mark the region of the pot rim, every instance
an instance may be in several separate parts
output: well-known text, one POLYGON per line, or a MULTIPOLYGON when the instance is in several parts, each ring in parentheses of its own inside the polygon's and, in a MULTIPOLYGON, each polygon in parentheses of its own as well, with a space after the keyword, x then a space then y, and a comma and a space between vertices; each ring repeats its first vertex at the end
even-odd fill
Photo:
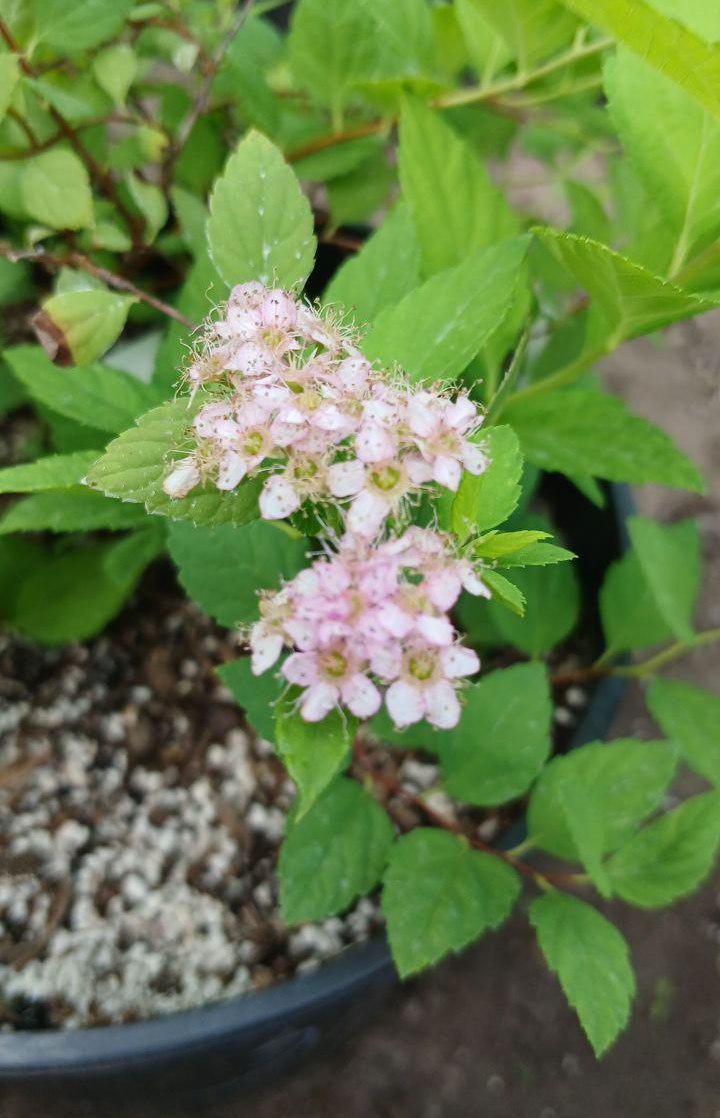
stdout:
MULTIPOLYGON (((381 933, 364 942, 352 945, 311 973, 297 975, 259 991, 242 994, 213 1003, 137 1022, 80 1029, 0 1032, 0 1077, 4 1079, 42 1077, 46 1074, 85 1075, 121 1067, 139 1069, 160 1059, 181 1058, 185 1052, 208 1049, 231 1036, 238 1038, 244 1033, 255 1040, 273 1035, 279 1023, 310 1016, 314 1010, 348 998, 370 984, 387 979, 394 970, 385 934, 381 933)), ((571 737, 570 750, 604 735, 628 683, 621 677, 605 677, 596 685, 584 715, 571 737)), ((635 511, 629 487, 613 483, 607 487, 621 555, 630 547, 625 520, 635 511)), ((526 834, 524 817, 502 834, 496 845, 503 849, 518 844, 526 834)))

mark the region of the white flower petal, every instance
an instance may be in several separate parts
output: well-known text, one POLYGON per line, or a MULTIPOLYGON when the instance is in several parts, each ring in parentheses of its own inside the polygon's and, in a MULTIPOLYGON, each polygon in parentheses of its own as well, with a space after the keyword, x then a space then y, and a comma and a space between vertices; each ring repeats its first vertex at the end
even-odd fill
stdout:
POLYGON ((462 584, 458 575, 455 571, 445 568, 431 573, 425 580, 425 585, 429 599, 436 608, 445 611, 451 609, 460 595, 462 584))
POLYGON ((480 669, 480 661, 474 650, 456 644, 448 648, 443 649, 440 655, 440 659, 444 674, 449 678, 458 678, 475 674, 480 669))
POLYGON ((220 461, 218 471, 217 488, 224 491, 235 489, 247 472, 247 464, 245 459, 235 452, 226 450, 220 461))
POLYGON ((260 495, 259 502, 260 511, 263 518, 273 520, 288 517, 300 507, 301 502, 297 492, 287 479, 276 475, 267 481, 260 495))
POLYGON ((433 477, 433 469, 431 465, 418 455, 412 454, 404 458, 404 463, 408 477, 414 486, 420 486, 430 481, 433 477))
POLYGON ((477 425, 478 419, 477 407, 474 402, 465 395, 460 395, 448 408, 446 414, 446 422, 456 430, 466 430, 477 425))
POLYGON ((444 455, 440 455, 435 460, 433 468, 433 477, 436 482, 446 488, 452 491, 456 491, 459 485, 462 474, 462 467, 460 463, 457 459, 444 455))
POLYGON ((399 675, 402 667, 402 652, 398 645, 392 644, 377 647, 370 656, 370 665, 374 674, 384 681, 396 680, 399 675))
POLYGON ((451 683, 446 680, 441 680, 426 689, 425 696, 426 716, 429 723, 439 729, 452 729, 459 721, 461 710, 457 695, 451 683))
POLYGON ((355 440, 355 450, 359 459, 366 463, 375 463, 394 457, 397 446, 396 435, 379 424, 368 423, 358 431, 355 440))
POLYGON ((384 629, 395 637, 402 639, 413 629, 414 619, 412 615, 406 612, 392 602, 383 604, 379 611, 380 619, 384 629))
POLYGON ((363 487, 365 479, 365 469, 363 463, 355 459, 349 461, 337 463, 329 467, 327 475, 329 489, 333 496, 341 498, 357 494, 363 487))
POLYGON ((285 622, 284 627, 287 634, 295 646, 302 650, 308 650, 316 647, 317 625, 309 621, 298 619, 291 619, 285 622))
POLYGON ((388 712, 396 728, 400 729, 419 721, 423 718, 425 710, 423 697, 419 689, 402 680, 398 680, 391 685, 386 694, 385 701, 388 712))
POLYGON ((250 639, 251 651, 251 669, 254 675, 260 675, 275 663, 282 651, 283 641, 281 635, 268 631, 264 625, 261 623, 253 628, 250 639))
POLYGON ((464 589, 469 593, 475 596, 481 596, 490 599, 492 596, 490 589, 470 567, 463 575, 462 582, 464 589))
POLYGON ((454 638, 454 631, 452 625, 446 616, 435 617, 425 614, 419 617, 416 623, 416 630, 432 645, 441 647, 450 645, 454 638))
POLYGON ((468 472, 474 475, 482 474, 487 468, 489 464, 489 460, 487 456, 479 447, 472 443, 467 443, 464 448, 462 454, 463 465, 468 472))
POLYGON ((318 679, 318 672, 315 657, 312 653, 293 653, 285 662, 282 667, 282 673, 289 682, 298 686, 307 687, 316 683, 318 679))
POLYGON ((380 693, 375 685, 363 673, 357 673, 342 686, 342 699, 352 714, 361 719, 371 718, 379 709, 382 701, 380 693))
POLYGON ((326 682, 321 681, 308 688, 303 695, 300 709, 301 717, 307 722, 320 722, 336 705, 340 696, 338 688, 326 682))
POLYGON ((183 497, 200 483, 200 473, 195 459, 191 456, 177 461, 173 468, 163 481, 163 491, 172 498, 179 498, 183 497))
POLYGON ((420 392, 410 397, 406 409, 406 419, 411 430, 417 437, 426 438, 432 434, 437 425, 437 414, 430 405, 430 398, 428 392, 420 392))
POLYGON ((354 500, 348 513, 347 524, 350 531, 370 540, 376 536, 391 509, 391 504, 377 494, 363 490, 354 500))

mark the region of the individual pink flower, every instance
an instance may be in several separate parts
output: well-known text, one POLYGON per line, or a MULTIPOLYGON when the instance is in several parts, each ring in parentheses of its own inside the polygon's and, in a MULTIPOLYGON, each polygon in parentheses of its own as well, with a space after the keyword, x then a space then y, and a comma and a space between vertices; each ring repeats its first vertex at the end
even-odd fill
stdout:
POLYGON ((474 651, 457 644, 438 649, 419 644, 409 648, 403 655, 398 676, 388 688, 385 700, 388 711, 396 727, 402 729, 425 718, 432 725, 439 729, 447 730, 457 725, 461 712, 455 681, 478 671, 480 666, 478 657, 474 651))
MULTIPOLYGON (((364 466, 362 477, 357 469, 353 474, 347 469, 342 475, 345 491, 351 483, 357 486, 352 498, 347 518, 347 525, 349 530, 369 539, 377 536, 385 521, 391 516, 397 513, 407 497, 418 490, 429 478, 425 463, 414 454, 404 458, 400 457, 364 466)), ((335 495, 340 495, 337 472, 330 477, 335 495)))
POLYGON ((282 673, 289 682, 305 688, 301 701, 301 716, 307 721, 313 722, 322 720, 333 708, 342 703, 358 718, 365 719, 372 717, 379 710, 382 700, 379 690, 360 667, 358 659, 350 654, 345 646, 338 646, 304 652, 293 653, 283 664, 282 673))
POLYGON ((283 519, 298 511, 306 499, 319 500, 328 493, 327 482, 327 462, 322 454, 305 454, 292 452, 289 456, 282 473, 272 474, 264 484, 259 500, 260 513, 265 519, 276 520, 283 519))
POLYGON ((475 404, 465 395, 452 400, 427 390, 409 394, 406 410, 406 419, 418 451, 431 468, 433 480, 444 487, 454 491, 458 488, 463 468, 472 474, 481 474, 487 468, 487 459, 480 448, 468 439, 468 433, 474 432, 480 425, 481 421, 475 404))

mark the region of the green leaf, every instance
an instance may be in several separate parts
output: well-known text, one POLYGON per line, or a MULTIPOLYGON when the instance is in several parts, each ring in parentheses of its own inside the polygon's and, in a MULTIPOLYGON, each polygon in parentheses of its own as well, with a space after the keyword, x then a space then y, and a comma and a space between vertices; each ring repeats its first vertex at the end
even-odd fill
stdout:
POLYGON ((322 721, 310 723, 303 720, 296 709, 296 696, 292 692, 278 702, 276 709, 275 739, 279 753, 297 787, 298 797, 296 820, 301 820, 344 765, 357 728, 357 720, 337 710, 331 711, 322 721))
POLYGON ((328 228, 332 230, 344 225, 374 225, 374 218, 378 210, 389 201, 389 194, 395 180, 395 170, 389 166, 382 148, 376 147, 375 152, 361 164, 351 171, 328 182, 326 188, 330 214, 328 228))
POLYGON ((40 544, 22 537, 0 538, 0 619, 9 620, 16 607, 17 592, 21 582, 29 577, 35 568, 42 566, 45 560, 44 550, 40 544))
POLYGON ((288 48, 290 63, 297 82, 317 100, 331 108, 335 124, 340 124, 342 110, 354 82, 370 74, 376 54, 376 46, 372 24, 364 5, 356 0, 337 0, 330 6, 323 0, 300 0, 294 5, 288 40, 288 48))
POLYGON ((93 210, 92 195, 87 171, 77 155, 70 151, 56 147, 35 156, 26 163, 20 181, 20 190, 23 204, 29 215, 37 221, 54 229, 70 229, 77 230, 90 227, 93 222, 93 210))
POLYGON ((647 191, 657 202, 670 226, 674 250, 669 274, 675 274, 686 261, 715 240, 720 232, 720 122, 671 79, 628 51, 620 48, 605 66, 605 84, 611 115, 626 152, 635 165, 647 191))
POLYGON ((203 200, 191 192, 179 186, 172 186, 169 193, 180 228, 183 239, 195 258, 205 256, 207 251, 206 228, 208 212, 203 200))
POLYGON ((474 0, 475 5, 489 24, 503 40, 518 64, 518 68, 521 73, 570 44, 577 29, 577 20, 553 0, 474 0))
POLYGON ((104 290, 77 290, 54 295, 42 304, 42 312, 35 317, 33 325, 45 348, 52 357, 69 355, 75 365, 88 365, 104 354, 117 339, 124 327, 130 307, 135 301, 133 297, 104 290))
POLYGON ((430 828, 418 828, 400 838, 392 847, 389 866, 385 874, 382 903, 393 958, 402 979, 432 964, 451 951, 460 951, 487 930, 498 927, 510 914, 520 891, 519 877, 512 868, 491 855, 470 850, 457 836, 430 828))
POLYGON ((166 199, 162 189, 153 183, 145 182, 133 173, 129 173, 125 180, 132 200, 144 220, 143 240, 144 244, 152 244, 168 219, 168 208, 166 199))
POLYGON ((563 4, 588 21, 599 26, 678 84, 716 116, 720 117, 720 52, 716 46, 709 44, 678 22, 665 16, 643 0, 562 0, 563 4))
POLYGON ((183 456, 182 445, 186 438, 193 414, 186 398, 178 398, 142 415, 135 425, 111 442, 103 455, 88 472, 87 481, 89 485, 123 501, 143 503, 148 512, 166 516, 173 520, 188 520, 195 524, 214 527, 226 524, 242 525, 258 517, 257 500, 261 484, 254 481, 244 482, 232 493, 224 493, 213 487, 199 487, 184 498, 172 499, 163 492, 162 485, 173 460, 183 456))
POLYGON ((56 367, 38 346, 21 346, 6 351, 4 355, 14 374, 35 401, 72 420, 112 434, 120 431, 151 406, 158 399, 155 391, 132 376, 99 364, 67 369, 56 367))
POLYGON ((652 332, 671 323, 712 309, 714 302, 686 292, 597 241, 548 228, 538 228, 534 232, 556 259, 591 297, 599 314, 608 350, 625 339, 652 332))
POLYGON ((539 542, 524 547, 509 555, 502 557, 499 561, 499 565, 505 568, 535 566, 545 566, 574 560, 577 556, 569 550, 551 543, 539 542))
POLYGON ((501 559, 506 559, 543 540, 549 536, 549 532, 542 530, 521 529, 521 530, 505 532, 492 531, 476 540, 473 545, 473 553, 476 557, 488 560, 501 559))
POLYGON ((686 683, 664 678, 656 678, 651 682, 647 696, 648 708, 666 735, 679 747, 684 759, 692 769, 716 786, 720 787, 720 697, 686 683))
POLYGON ((306 156, 293 160, 293 169, 299 179, 314 182, 327 182, 355 171, 370 158, 376 155, 382 149, 382 141, 373 135, 351 140, 325 148, 306 156))
POLYGON ((325 291, 322 302, 327 305, 338 303, 352 313, 357 323, 372 323, 382 310, 395 305, 419 284, 419 248, 412 218, 408 207, 401 203, 395 207, 379 228, 365 243, 358 253, 351 257, 338 269, 325 291))
POLYGON ((553 891, 535 900, 530 907, 530 921, 536 931, 539 944, 550 970, 556 973, 569 1004, 575 1011, 596 1055, 601 1057, 627 1023, 636 987, 627 945, 620 932, 591 906, 573 896, 553 891))
POLYGON ((366 356, 388 363, 397 362, 406 369, 415 384, 425 379, 449 380, 459 374, 501 324, 511 304, 518 280, 518 275, 527 247, 527 239, 522 237, 474 252, 461 264, 438 273, 405 297, 400 303, 381 312, 362 344, 366 356))
POLYGON ((240 526, 229 524, 214 528, 196 527, 186 522, 177 522, 170 525, 168 535, 170 554, 178 569, 179 580, 184 590, 204 611, 224 625, 231 627, 256 619, 258 612, 258 595, 260 590, 277 587, 282 580, 292 578, 306 563, 307 541, 292 539, 275 523, 261 520, 240 526))
MULTIPOLYGON (((12 375, 5 364, 0 363, 0 418, 16 410, 28 401, 28 397, 23 388, 12 375)), ((0 265, 0 273, 4 269, 0 265)), ((4 304, 0 298, 0 305, 4 304)))
POLYGON ((489 465, 483 474, 476 476, 464 473, 452 504, 451 519, 452 530, 462 538, 477 531, 484 531, 492 528, 508 519, 519 503, 521 492, 520 482, 523 469, 523 461, 518 438, 509 426, 497 426, 481 433, 480 441, 489 458, 489 465))
POLYGON ((466 803, 483 806, 499 805, 522 794, 540 772, 550 753, 550 729, 552 710, 545 667, 538 664, 521 664, 489 673, 469 689, 461 720, 455 731, 440 736, 440 755, 445 786, 451 794, 466 803))
POLYGON ((571 388, 528 397, 508 406, 503 417, 516 431, 524 457, 541 469, 566 473, 570 476, 588 474, 614 481, 623 481, 635 484, 654 483, 704 492, 704 483, 694 464, 678 449, 666 434, 643 418, 632 415, 621 400, 593 388, 571 388))
MULTIPOLYGON (((520 618, 524 616, 526 600, 522 591, 505 577, 495 570, 483 569, 482 576, 484 582, 492 592, 493 601, 509 610, 520 618)), ((488 612, 490 624, 495 628, 492 618, 488 612)))
POLYGON ((104 559, 104 570, 108 578, 120 583, 129 581, 134 584, 148 565, 165 551, 165 525, 161 522, 146 522, 145 526, 136 531, 129 533, 112 545, 104 559))
POLYGON ((362 5, 372 24, 369 29, 373 43, 373 52, 370 62, 372 76, 376 82, 362 82, 360 88, 369 95, 379 94, 379 103, 383 104, 382 92, 384 87, 391 89, 393 79, 399 89, 414 88, 416 82, 422 89, 428 84, 433 85, 432 69, 433 26, 430 7, 425 0, 396 0, 391 5, 384 0, 363 0, 362 5))
POLYGON ((279 150, 261 134, 252 131, 243 140, 228 161, 212 192, 207 230, 210 254, 219 273, 228 285, 254 280, 289 287, 303 283, 312 268, 315 246, 311 209, 292 170, 285 162, 279 150))
POLYGON ((612 240, 612 231, 610 222, 596 193, 584 182, 573 180, 567 180, 564 184, 565 193, 571 209, 571 231, 604 243, 612 240))
POLYGON ((398 154, 399 173, 404 198, 412 211, 422 252, 424 274, 428 276, 462 262, 474 251, 517 234, 519 223, 471 147, 435 112, 416 99, 406 97, 402 108, 398 154))
POLYGON ((78 81, 76 77, 71 86, 64 77, 56 72, 45 79, 23 75, 23 86, 32 90, 45 106, 51 106, 60 112, 71 124, 78 124, 91 118, 103 102, 99 102, 88 75, 78 81))
POLYGON ((137 74, 137 59, 135 53, 130 45, 126 43, 115 43, 98 53, 93 61, 93 70, 97 83, 111 98, 117 107, 122 107, 125 103, 127 95, 137 74))
POLYGON ((275 707, 286 685, 285 681, 269 671, 257 677, 252 673, 250 657, 245 656, 219 666, 216 670, 225 685, 229 688, 238 704, 243 709, 252 728, 264 739, 271 742, 275 742, 275 707))
POLYGON ((645 577, 635 552, 629 551, 609 567, 600 590, 599 601, 602 624, 608 651, 616 653, 643 649, 670 639, 672 632, 659 610, 652 591, 645 577))
POLYGON ((608 862, 607 869, 614 891, 626 902, 646 908, 662 907, 695 890, 710 872, 720 843, 720 792, 714 791, 691 798, 651 823, 629 839, 608 862))
POLYGON ((37 40, 62 53, 78 53, 111 38, 120 30, 135 0, 115 0, 109 5, 106 0, 73 0, 72 4, 64 0, 34 0, 37 40))
POLYGON ((633 739, 623 739, 610 742, 592 742, 550 762, 542 773, 531 795, 527 818, 529 834, 541 849, 562 858, 581 860, 576 838, 564 812, 563 788, 584 788, 590 791, 595 808, 601 814, 603 830, 602 854, 616 849, 640 823, 659 807, 675 772, 676 758, 674 749, 665 742, 646 742, 633 739))
POLYGON ((602 859, 605 841, 604 822, 601 809, 591 791, 582 783, 571 779, 561 781, 558 787, 558 793, 564 819, 579 855, 580 861, 592 882, 604 898, 610 898, 612 891, 602 859))
MULTIPOLYGON (((487 0, 455 0, 454 9, 473 66, 479 78, 497 73, 507 65, 511 58, 511 51, 501 35, 497 33, 485 17, 484 10, 487 0)), ((481 106, 472 105, 473 116, 481 106)))
POLYGON ((39 492, 15 502, 0 518, 0 535, 21 531, 43 531, 60 532, 75 531, 116 530, 135 527, 147 520, 144 511, 135 507, 126 505, 89 490, 72 488, 68 490, 39 492))
MULTIPOLYGON (((579 618, 581 600, 577 577, 571 565, 562 563, 551 566, 533 566, 513 571, 513 580, 525 601, 525 616, 518 617, 494 601, 489 602, 491 620, 505 640, 514 647, 534 658, 544 656, 573 630, 579 618)), ((490 572, 482 571, 482 578, 492 586, 487 577, 490 572)))
POLYGON ((10 622, 25 635, 48 645, 59 645, 71 641, 85 640, 97 634, 117 613, 141 574, 136 570, 121 578, 109 577, 105 565, 117 543, 92 544, 82 549, 49 556, 20 583, 10 622))
POLYGON ((82 451, 65 455, 50 455, 30 463, 6 467, 0 470, 0 493, 15 493, 62 489, 79 483, 97 457, 97 451, 82 451))
POLYGON ((0 121, 4 117, 9 105, 20 75, 20 71, 17 57, 13 54, 2 54, 0 58, 0 121))
POLYGON ((382 875, 395 834, 387 814, 366 791, 353 781, 339 776, 300 820, 290 820, 279 858, 280 901, 283 918, 289 925, 324 919, 346 909, 356 897, 369 893, 382 875))
POLYGON ((641 517, 630 517, 627 523, 634 549, 642 571, 661 615, 676 637, 682 641, 691 641, 693 634, 692 618, 700 579, 700 545, 697 524, 691 519, 669 527, 641 517))

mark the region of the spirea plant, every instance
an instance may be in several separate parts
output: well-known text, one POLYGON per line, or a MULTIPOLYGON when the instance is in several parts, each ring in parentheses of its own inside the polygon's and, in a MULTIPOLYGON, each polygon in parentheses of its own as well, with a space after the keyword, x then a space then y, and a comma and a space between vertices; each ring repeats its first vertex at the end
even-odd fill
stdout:
POLYGON ((689 0, 402 0, 297 0, 286 33, 272 19, 273 3, 0 1, 0 206, 3 228, 0 298, 7 311, 0 402, 7 423, 28 422, 31 435, 1 475, 0 555, 0 612, 11 628, 50 645, 94 636, 118 613, 150 562, 169 554, 186 594, 238 636, 241 656, 217 668, 254 730, 273 743, 298 789, 278 867, 282 910, 288 924, 326 918, 379 888, 393 957, 406 977, 504 923, 518 903, 523 882, 533 894, 527 910, 542 952, 599 1055, 626 1025, 635 989, 627 944, 595 903, 598 897, 658 909, 694 890, 710 871, 720 839, 720 698, 660 675, 681 653, 720 638, 693 626, 701 563, 696 525, 629 518, 630 548, 608 568, 596 603, 581 594, 573 557, 548 517, 541 476, 560 473, 593 504, 608 502, 611 483, 660 484, 703 493, 699 472, 668 436, 605 391, 594 364, 623 343, 720 305, 720 21, 711 5, 689 0), (572 681, 590 687, 604 675, 640 680, 662 738, 598 742, 552 756, 553 693, 572 681), (377 764, 378 745, 437 757, 450 813, 430 794, 412 795, 377 764), (554 226, 510 202, 530 160, 540 185, 537 206, 560 199, 565 218, 554 226), (511 850, 484 841, 478 823, 489 809, 505 820, 526 811, 528 838, 511 850), (666 810, 677 766, 688 766, 709 788, 666 810), (588 636, 597 611, 604 642, 587 655, 588 636), (424 824, 408 828, 407 801, 424 824))

